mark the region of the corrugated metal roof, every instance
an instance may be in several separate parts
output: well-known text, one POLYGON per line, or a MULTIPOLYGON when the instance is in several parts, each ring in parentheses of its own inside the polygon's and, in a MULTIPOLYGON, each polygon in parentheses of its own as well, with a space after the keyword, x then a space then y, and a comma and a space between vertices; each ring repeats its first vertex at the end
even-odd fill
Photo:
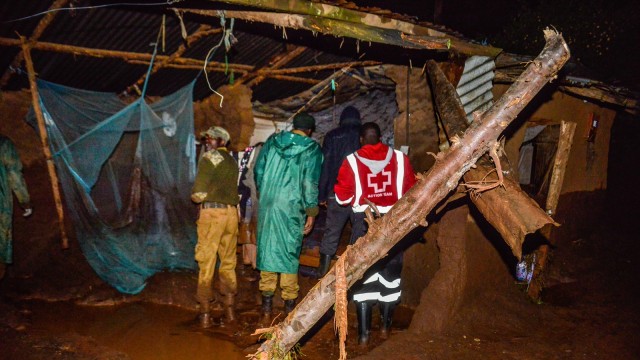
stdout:
POLYGON ((473 121, 473 112, 478 111, 482 112, 491 106, 493 98, 492 90, 494 77, 495 63, 493 59, 489 57, 479 56, 472 56, 465 61, 464 71, 458 84, 456 90, 464 108, 469 123, 473 121))

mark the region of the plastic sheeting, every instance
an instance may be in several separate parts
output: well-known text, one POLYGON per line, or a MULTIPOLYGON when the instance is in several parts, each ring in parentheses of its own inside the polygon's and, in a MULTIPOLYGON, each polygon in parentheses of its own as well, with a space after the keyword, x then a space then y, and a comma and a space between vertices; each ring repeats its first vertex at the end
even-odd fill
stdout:
POLYGON ((138 293, 143 289, 147 278, 162 269, 195 268, 194 249, 197 237, 195 225, 196 209, 190 200, 190 192, 195 176, 196 162, 192 99, 193 83, 171 95, 149 105, 142 98, 126 106, 115 94, 79 90, 39 80, 37 84, 53 157, 64 194, 68 213, 73 222, 80 246, 89 263, 101 278, 123 293, 138 293))

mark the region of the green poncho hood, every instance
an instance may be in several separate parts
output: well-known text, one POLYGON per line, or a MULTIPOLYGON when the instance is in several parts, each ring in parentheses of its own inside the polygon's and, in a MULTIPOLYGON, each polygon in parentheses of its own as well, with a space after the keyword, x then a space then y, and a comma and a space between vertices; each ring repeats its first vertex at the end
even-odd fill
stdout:
POLYGON ((298 155, 303 152, 315 147, 319 146, 313 139, 287 131, 284 131, 277 134, 273 135, 273 149, 279 153, 282 158, 289 159, 298 155))

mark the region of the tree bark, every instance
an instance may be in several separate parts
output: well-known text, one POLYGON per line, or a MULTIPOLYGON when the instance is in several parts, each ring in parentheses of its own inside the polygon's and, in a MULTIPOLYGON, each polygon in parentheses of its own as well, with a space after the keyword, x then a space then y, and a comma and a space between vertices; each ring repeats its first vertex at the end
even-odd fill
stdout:
MULTIPOLYGON (((522 244, 527 234, 532 233, 548 224, 556 224, 550 216, 532 199, 521 189, 517 181, 511 176, 512 172, 508 168, 509 161, 503 153, 500 162, 504 171, 503 186, 470 197, 472 202, 489 223, 495 228, 510 247, 514 255, 520 260, 522 253, 522 244)), ((435 61, 429 60, 427 64, 428 74, 434 89, 436 107, 446 130, 449 141, 454 137, 459 137, 468 127, 466 115, 455 89, 435 61)), ((478 182, 483 180, 494 168, 488 156, 484 155, 477 163, 475 168, 469 170, 464 176, 465 182, 478 182)), ((498 181, 495 173, 485 181, 498 181)))
MULTIPOLYGON (((569 50, 561 35, 551 30, 545 30, 546 45, 543 50, 522 75, 496 103, 468 128, 462 139, 445 152, 438 155, 438 160, 429 173, 421 178, 414 187, 397 202, 387 215, 372 222, 366 235, 360 239, 342 255, 345 259, 345 270, 346 280, 349 287, 362 277, 366 270, 387 254, 389 250, 411 230, 419 225, 426 225, 425 219, 428 213, 457 186, 460 179, 491 146, 496 142, 498 137, 543 86, 553 78, 570 57, 569 50)), ((335 271, 333 267, 326 276, 319 281, 286 319, 271 330, 271 338, 262 344, 255 357, 260 358, 279 358, 284 356, 315 323, 322 317, 335 301, 335 271)))
POLYGON ((467 55, 479 55, 493 57, 497 56, 502 50, 497 48, 472 43, 461 39, 433 28, 423 26, 373 13, 336 6, 324 3, 301 0, 292 1, 288 0, 223 0, 225 3, 263 9, 280 13, 295 14, 320 18, 335 22, 343 22, 348 23, 352 26, 385 30, 427 38, 429 37, 449 39, 450 49, 467 55))
POLYGON ((234 18, 271 24, 285 28, 304 29, 309 31, 342 37, 348 37, 363 41, 387 44, 416 49, 434 49, 448 51, 451 46, 451 40, 447 37, 441 37, 417 35, 408 35, 398 30, 379 28, 357 23, 353 23, 330 18, 312 15, 285 14, 279 13, 247 11, 230 11, 187 9, 179 9, 179 11, 205 16, 234 18))

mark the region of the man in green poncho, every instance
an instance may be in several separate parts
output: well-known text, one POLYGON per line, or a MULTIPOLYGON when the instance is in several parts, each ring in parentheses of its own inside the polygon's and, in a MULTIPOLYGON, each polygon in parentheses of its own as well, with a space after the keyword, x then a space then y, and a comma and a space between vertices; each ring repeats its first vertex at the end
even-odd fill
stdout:
POLYGON ((19 203, 24 210, 23 216, 28 216, 32 213, 28 191, 22 173, 22 165, 16 149, 11 140, 4 136, 0 135, 0 280, 4 277, 6 265, 12 263, 12 225, 13 203, 12 192, 15 193, 19 203))
POLYGON ((318 213, 318 185, 322 161, 322 154, 319 144, 309 137, 315 127, 315 119, 307 113, 302 113, 295 116, 293 122, 294 130, 282 132, 272 135, 265 143, 259 155, 254 170, 260 205, 259 209, 257 235, 257 268, 261 270, 259 288, 262 294, 262 311, 264 320, 270 319, 272 310, 272 300, 280 274, 281 295, 285 305, 285 315, 294 309, 299 289, 297 275, 303 235, 308 234, 313 227, 315 217, 318 213))

